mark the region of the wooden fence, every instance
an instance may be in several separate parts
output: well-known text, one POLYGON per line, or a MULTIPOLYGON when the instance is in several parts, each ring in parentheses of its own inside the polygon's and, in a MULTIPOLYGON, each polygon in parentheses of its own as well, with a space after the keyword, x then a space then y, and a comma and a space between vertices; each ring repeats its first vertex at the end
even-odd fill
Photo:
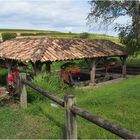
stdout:
POLYGON ((26 74, 24 73, 20 73, 20 101, 22 109, 27 107, 27 98, 26 85, 33 89, 37 91, 44 96, 48 98, 63 107, 64 107, 65 117, 66 134, 66 138, 69 139, 77 139, 77 124, 76 117, 77 115, 95 124, 100 127, 105 129, 110 132, 122 138, 129 139, 140 139, 140 136, 139 136, 128 130, 120 127, 115 124, 114 124, 107 120, 95 115, 88 112, 80 108, 76 105, 76 100, 74 95, 68 95, 64 97, 64 100, 61 99, 57 97, 42 89, 36 85, 26 80, 26 74))

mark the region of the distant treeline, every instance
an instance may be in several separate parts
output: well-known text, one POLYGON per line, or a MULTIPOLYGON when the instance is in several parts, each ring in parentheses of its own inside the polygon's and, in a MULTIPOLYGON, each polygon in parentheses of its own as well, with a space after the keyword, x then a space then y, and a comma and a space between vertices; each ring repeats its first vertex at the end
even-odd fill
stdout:
POLYGON ((20 33, 20 36, 39 36, 37 35, 42 36, 47 35, 52 36, 56 36, 63 35, 61 36, 66 35, 72 35, 73 36, 78 34, 74 33, 64 33, 50 32, 45 32, 47 33, 41 32, 36 33, 38 32, 34 33, 20 33))

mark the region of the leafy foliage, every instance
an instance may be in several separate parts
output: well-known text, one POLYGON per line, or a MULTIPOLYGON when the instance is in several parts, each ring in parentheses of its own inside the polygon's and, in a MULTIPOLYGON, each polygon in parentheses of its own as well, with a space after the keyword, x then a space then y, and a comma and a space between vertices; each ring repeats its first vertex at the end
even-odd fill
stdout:
POLYGON ((3 69, 0 69, 0 84, 1 86, 5 86, 7 81, 6 82, 7 78, 6 80, 7 74, 7 70, 3 69))
POLYGON ((90 34, 86 32, 84 32, 80 34, 79 37, 83 39, 89 38, 89 36, 90 34))
MULTIPOLYGON (((46 91, 59 96, 60 95, 65 94, 72 91, 72 88, 68 87, 68 85, 67 85, 61 81, 57 74, 43 74, 42 76, 38 76, 34 78, 32 82, 42 88, 46 90, 46 91)), ((32 89, 28 89, 29 95, 29 101, 38 100, 46 100, 46 98, 38 93, 38 92, 33 91, 32 89)))
POLYGON ((110 24, 116 19, 121 16, 123 16, 128 15, 130 18, 132 22, 126 25, 121 25, 117 24, 115 28, 115 30, 121 31, 119 35, 121 39, 121 42, 125 44, 127 48, 129 54, 133 54, 138 51, 139 51, 140 45, 140 1, 138 0, 132 0, 134 1, 126 0, 118 1, 112 0, 114 1, 108 0, 104 1, 92 0, 90 2, 91 7, 91 11, 88 16, 87 18, 89 23, 91 24, 94 22, 98 22, 99 20, 101 24, 104 24, 108 26, 110 24))
POLYGON ((16 38, 17 34, 16 36, 16 33, 2 33, 2 40, 4 41, 9 40, 15 38, 16 38))

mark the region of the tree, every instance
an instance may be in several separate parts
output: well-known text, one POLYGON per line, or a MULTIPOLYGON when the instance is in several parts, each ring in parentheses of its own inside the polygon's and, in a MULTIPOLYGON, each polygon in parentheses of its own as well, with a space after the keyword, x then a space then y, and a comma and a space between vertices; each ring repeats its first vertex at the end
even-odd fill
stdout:
POLYGON ((131 24, 125 25, 126 26, 117 24, 115 28, 115 30, 118 30, 119 32, 119 36, 121 40, 121 42, 125 44, 127 48, 129 54, 134 54, 134 52, 138 52, 139 49, 140 51, 140 1, 138 0, 119 0, 121 1, 113 0, 106 0, 102 1, 98 0, 92 0, 88 3, 90 3, 91 8, 87 18, 88 19, 88 23, 92 24, 94 22, 99 22, 99 20, 101 24, 104 24, 108 26, 110 24, 116 19, 121 16, 123 16, 128 15, 131 19, 132 20, 131 24))
POLYGON ((16 33, 2 33, 2 40, 4 41, 9 40, 15 38, 16 38, 17 34, 16 36, 16 33))
POLYGON ((87 39, 90 35, 89 33, 85 32, 81 33, 80 33, 79 37, 83 39, 87 39))

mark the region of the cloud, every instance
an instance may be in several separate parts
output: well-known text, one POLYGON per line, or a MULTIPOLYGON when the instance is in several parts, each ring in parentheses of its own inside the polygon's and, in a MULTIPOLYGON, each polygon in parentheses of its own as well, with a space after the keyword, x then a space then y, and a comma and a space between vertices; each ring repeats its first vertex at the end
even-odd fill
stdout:
MULTIPOLYGON (((39 29, 54 30, 67 32, 71 31, 72 32, 83 32, 87 31, 94 32, 106 33, 106 30, 102 29, 98 31, 98 24, 94 24, 93 28, 92 29, 94 30, 90 30, 90 29, 86 24, 86 18, 88 14, 90 9, 90 5, 88 4, 88 0, 1 0, 0 9, 0 27, 3 28, 12 28, 33 29, 39 29)), ((111 36, 112 35, 116 34, 113 32, 111 32, 111 36)))
MULTIPOLYGON (((24 28, 24 24, 22 26, 22 22, 23 23, 29 24, 30 26, 38 28, 44 28, 46 29, 56 27, 62 27, 65 29, 72 26, 85 26, 86 24, 85 18, 86 18, 88 12, 88 8, 87 0, 83 2, 84 1, 78 0, 43 0, 39 1, 31 0, 7 0, 0 3, 2 3, 0 6, 0 19, 3 23, 3 25, 8 24, 9 24, 9 28, 14 25, 10 23, 13 23, 13 21, 16 26, 16 23, 19 27, 21 24, 23 29, 24 28)), ((1 25, 2 26, 2 22, 1 25)))

